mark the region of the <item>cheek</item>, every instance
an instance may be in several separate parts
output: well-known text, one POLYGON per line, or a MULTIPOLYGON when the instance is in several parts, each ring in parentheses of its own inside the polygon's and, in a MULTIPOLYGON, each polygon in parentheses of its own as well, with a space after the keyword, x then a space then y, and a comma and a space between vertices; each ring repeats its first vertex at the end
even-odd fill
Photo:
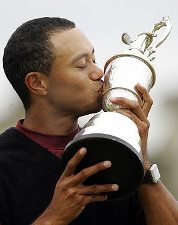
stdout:
POLYGON ((59 105, 60 103, 63 105, 75 104, 80 105, 83 107, 86 105, 93 104, 96 100, 97 102, 97 97, 96 92, 91 88, 93 88, 93 84, 86 74, 86 75, 82 73, 83 74, 75 73, 69 74, 63 73, 63 76, 61 75, 52 80, 50 80, 49 87, 49 97, 59 105))
POLYGON ((79 99, 83 99, 85 96, 85 98, 90 95, 91 95, 91 90, 89 82, 86 80, 77 79, 79 80, 74 79, 76 80, 72 80, 67 84, 65 86, 66 90, 65 90, 68 96, 71 96, 71 98, 76 99, 74 98, 79 99))
POLYGON ((76 83, 70 83, 62 82, 59 84, 56 83, 55 85, 51 86, 49 93, 49 98, 59 106, 61 105, 63 107, 69 105, 82 104, 89 93, 89 91, 87 94, 86 88, 84 88, 76 83))

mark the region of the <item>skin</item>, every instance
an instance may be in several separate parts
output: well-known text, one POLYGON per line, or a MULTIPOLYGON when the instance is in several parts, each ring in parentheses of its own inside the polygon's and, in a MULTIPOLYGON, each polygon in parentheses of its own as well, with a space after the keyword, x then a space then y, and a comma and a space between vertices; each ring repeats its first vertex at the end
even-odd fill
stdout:
MULTIPOLYGON (((26 112, 24 123, 25 127, 38 132, 53 135, 67 135, 77 128, 78 124, 78 117, 91 113, 98 112, 101 108, 102 81, 103 71, 96 65, 93 47, 84 34, 79 29, 75 28, 61 33, 57 32, 51 36, 51 41, 54 46, 56 57, 51 70, 50 74, 46 75, 38 72, 32 72, 28 74, 25 79, 25 83, 29 90, 31 99, 31 103, 30 107, 26 112)), ((113 164, 107 160, 84 169, 75 175, 75 169, 79 163, 85 156, 87 149, 81 148, 68 163, 64 172, 57 183, 51 203, 39 218, 32 225, 67 225, 80 214, 87 204, 92 202, 103 201, 107 200, 107 195, 101 194, 105 192, 117 191, 119 188, 117 184, 111 184, 84 186, 83 182, 92 175, 110 167, 113 164)), ((139 196, 144 209, 148 225, 174 225, 178 224, 178 207, 176 202, 164 186, 160 182, 155 185, 142 185, 139 189, 139 196)), ((147 143, 149 124, 147 117, 152 105, 152 99, 145 88, 138 84, 134 88, 146 102, 142 108, 137 103, 124 98, 115 98, 110 100, 115 104, 123 104, 128 109, 116 111, 125 115, 136 123, 141 139, 141 147, 143 158, 145 172, 149 169, 151 164, 148 157, 147 148, 147 143)))
POLYGON ((101 107, 101 92, 103 71, 96 65, 95 60, 94 51, 91 44, 81 31, 76 28, 61 33, 57 33, 52 36, 51 40, 55 48, 56 58, 52 66, 51 73, 47 76, 43 74, 33 72, 28 74, 25 80, 26 84, 30 91, 32 102, 30 109, 26 113, 26 117, 24 123, 25 126, 37 131, 57 135, 63 134, 66 135, 76 128, 78 124, 78 117, 80 116, 99 111, 101 107), (34 118, 38 118, 37 122, 34 123, 34 118), (42 109, 39 116, 39 109, 42 109))

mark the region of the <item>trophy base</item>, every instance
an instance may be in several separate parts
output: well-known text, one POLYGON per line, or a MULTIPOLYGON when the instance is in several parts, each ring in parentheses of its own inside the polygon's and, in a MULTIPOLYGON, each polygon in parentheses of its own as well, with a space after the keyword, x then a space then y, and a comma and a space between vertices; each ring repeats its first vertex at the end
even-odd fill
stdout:
POLYGON ((77 137, 68 144, 61 159, 61 168, 63 171, 67 163, 72 157, 81 147, 85 147, 88 150, 84 158, 76 168, 76 173, 87 167, 91 166, 95 164, 109 159, 112 163, 111 167, 92 176, 83 183, 87 185, 98 184, 119 184, 119 191, 106 193, 108 197, 108 200, 121 199, 133 194, 137 189, 142 182, 144 175, 143 163, 137 151, 129 144, 125 141, 117 137, 109 135, 98 133, 93 134, 89 134, 82 136, 77 137))

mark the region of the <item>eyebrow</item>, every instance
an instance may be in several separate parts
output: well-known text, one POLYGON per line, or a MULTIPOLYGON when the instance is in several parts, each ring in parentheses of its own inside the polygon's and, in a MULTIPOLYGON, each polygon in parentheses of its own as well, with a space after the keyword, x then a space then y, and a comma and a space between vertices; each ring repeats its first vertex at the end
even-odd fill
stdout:
MULTIPOLYGON (((90 56, 89 55, 89 53, 82 53, 73 58, 72 63, 72 64, 81 59, 82 58, 90 56)), ((95 51, 93 47, 92 52, 93 55, 95 51)))

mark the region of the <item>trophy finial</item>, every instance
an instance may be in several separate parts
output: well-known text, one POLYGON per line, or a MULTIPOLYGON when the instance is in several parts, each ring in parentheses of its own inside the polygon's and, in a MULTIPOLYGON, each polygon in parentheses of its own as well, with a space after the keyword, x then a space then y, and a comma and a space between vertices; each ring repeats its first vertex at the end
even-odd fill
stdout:
MULTIPOLYGON (((156 52, 157 47, 159 47, 166 39, 170 33, 172 26, 171 20, 169 16, 165 16, 160 22, 154 24, 154 26, 151 32, 146 32, 138 34, 136 39, 134 40, 126 33, 125 32, 122 36, 122 40, 125 44, 129 45, 129 50, 133 49, 137 49, 138 50, 149 58, 152 54, 156 52), (157 43, 152 46, 151 45, 153 41, 157 36, 156 32, 162 28, 162 27, 166 27, 166 29, 163 35, 159 40, 157 43)), ((152 60, 155 58, 153 57, 149 59, 152 60)))

